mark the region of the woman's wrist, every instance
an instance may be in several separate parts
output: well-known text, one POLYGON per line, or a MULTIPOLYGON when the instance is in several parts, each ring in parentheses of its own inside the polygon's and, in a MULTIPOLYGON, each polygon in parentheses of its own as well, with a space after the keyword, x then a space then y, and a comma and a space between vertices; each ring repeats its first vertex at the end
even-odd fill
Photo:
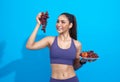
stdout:
POLYGON ((36 27, 37 26, 40 27, 41 23, 37 23, 36 27))
POLYGON ((86 61, 82 59, 78 62, 82 65, 85 64, 86 64, 87 61, 86 61))

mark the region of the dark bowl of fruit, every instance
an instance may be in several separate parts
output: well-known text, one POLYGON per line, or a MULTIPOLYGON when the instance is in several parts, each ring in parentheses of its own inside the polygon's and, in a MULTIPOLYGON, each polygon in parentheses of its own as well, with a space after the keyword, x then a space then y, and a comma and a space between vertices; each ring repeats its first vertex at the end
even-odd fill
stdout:
POLYGON ((80 54, 81 58, 89 62, 91 62, 97 60, 99 58, 98 54, 91 50, 89 51, 85 51, 81 53, 80 54))

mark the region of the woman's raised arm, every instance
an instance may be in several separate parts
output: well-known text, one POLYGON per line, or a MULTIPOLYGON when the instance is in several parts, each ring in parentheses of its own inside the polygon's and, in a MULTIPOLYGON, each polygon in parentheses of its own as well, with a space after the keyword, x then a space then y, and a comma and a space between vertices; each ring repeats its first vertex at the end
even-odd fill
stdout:
POLYGON ((37 22, 37 23, 34 30, 33 31, 28 40, 26 44, 26 48, 31 49, 38 49, 43 48, 47 46, 49 46, 49 38, 51 37, 46 37, 41 40, 37 42, 35 42, 35 39, 38 31, 40 27, 41 23, 39 19, 41 17, 41 13, 39 13, 36 18, 37 22))

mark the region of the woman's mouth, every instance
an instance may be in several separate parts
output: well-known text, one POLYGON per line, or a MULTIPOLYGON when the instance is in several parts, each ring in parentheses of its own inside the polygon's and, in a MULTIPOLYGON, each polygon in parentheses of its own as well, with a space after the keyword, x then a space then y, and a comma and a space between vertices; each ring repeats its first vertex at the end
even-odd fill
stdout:
POLYGON ((58 32, 59 31, 62 30, 62 27, 57 27, 58 32))

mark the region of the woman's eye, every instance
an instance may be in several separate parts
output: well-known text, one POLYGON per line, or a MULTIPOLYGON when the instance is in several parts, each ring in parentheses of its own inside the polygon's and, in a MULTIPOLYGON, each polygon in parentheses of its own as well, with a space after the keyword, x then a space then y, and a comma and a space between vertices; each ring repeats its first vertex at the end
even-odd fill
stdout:
POLYGON ((57 23, 63 23, 64 25, 65 21, 61 21, 57 20, 57 23))
POLYGON ((65 23, 63 20, 62 23, 65 23))

